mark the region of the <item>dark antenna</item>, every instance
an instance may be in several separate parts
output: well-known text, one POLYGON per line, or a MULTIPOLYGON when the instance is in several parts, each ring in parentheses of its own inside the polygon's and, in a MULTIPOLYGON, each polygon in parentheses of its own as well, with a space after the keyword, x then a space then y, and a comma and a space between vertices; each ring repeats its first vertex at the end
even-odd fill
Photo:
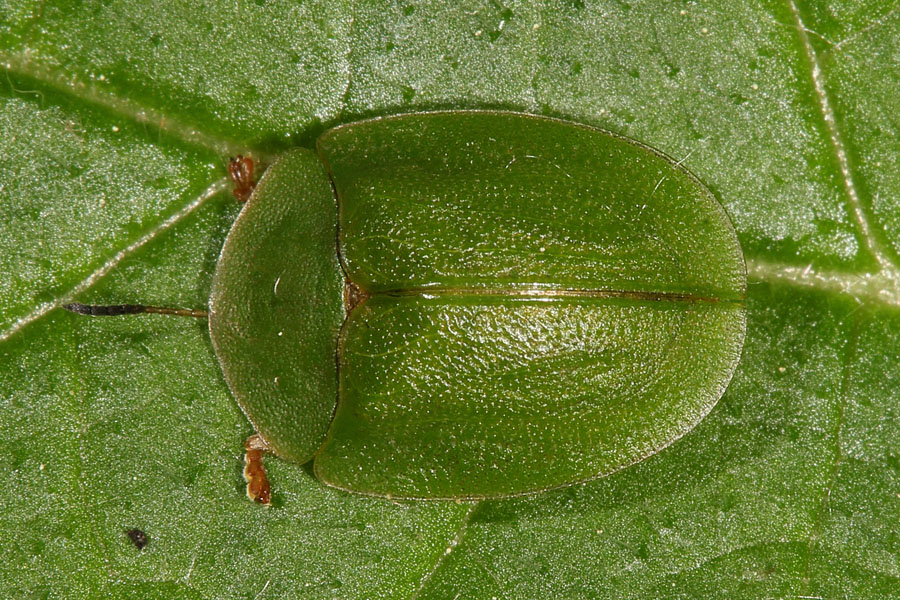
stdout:
POLYGON ((208 311, 204 310, 179 309, 132 304, 110 305, 90 305, 79 303, 71 303, 63 305, 63 308, 69 311, 80 314, 94 316, 115 316, 147 313, 173 315, 199 318, 208 319, 208 311))
MULTIPOLYGON (((208 319, 208 310, 179 309, 133 304, 107 305, 89 305, 81 303, 69 303, 62 306, 68 311, 84 315, 95 316, 114 316, 152 313, 208 319)), ((255 164, 252 158, 239 155, 235 158, 231 158, 228 167, 229 176, 235 185, 233 193, 240 202, 247 202, 255 186, 254 175, 255 164)))

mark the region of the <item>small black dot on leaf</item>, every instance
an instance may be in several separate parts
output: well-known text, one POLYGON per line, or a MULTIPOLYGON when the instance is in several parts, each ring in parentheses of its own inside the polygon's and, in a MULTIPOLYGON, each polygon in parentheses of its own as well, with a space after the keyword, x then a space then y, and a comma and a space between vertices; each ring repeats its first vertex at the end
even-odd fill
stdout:
POLYGON ((138 550, 142 550, 148 543, 149 539, 146 533, 139 529, 135 528, 131 528, 126 531, 127 535, 138 550))

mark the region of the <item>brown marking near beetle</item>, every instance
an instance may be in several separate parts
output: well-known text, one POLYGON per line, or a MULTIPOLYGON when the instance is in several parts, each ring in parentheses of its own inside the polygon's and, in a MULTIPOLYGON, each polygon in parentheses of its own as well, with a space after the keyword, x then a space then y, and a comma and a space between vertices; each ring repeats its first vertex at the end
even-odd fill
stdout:
POLYGON ((255 186, 254 177, 254 163, 252 158, 239 155, 235 158, 231 158, 228 167, 229 176, 235 185, 233 192, 234 196, 239 202, 244 203, 248 200, 255 186))
POLYGON ((344 296, 344 304, 346 313, 348 314, 368 298, 368 295, 354 282, 348 279, 345 279, 344 296))
POLYGON ((252 500, 261 504, 269 505, 271 501, 271 490, 262 459, 263 453, 268 449, 268 445, 257 433, 247 439, 245 443, 246 452, 244 456, 245 460, 243 475, 247 483, 247 496, 252 500))

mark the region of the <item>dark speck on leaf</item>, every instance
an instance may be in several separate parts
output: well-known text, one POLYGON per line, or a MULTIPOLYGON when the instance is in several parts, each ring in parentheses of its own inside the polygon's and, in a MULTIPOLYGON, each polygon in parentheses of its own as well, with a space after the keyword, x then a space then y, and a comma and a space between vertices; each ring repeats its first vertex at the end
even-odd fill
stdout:
POLYGON ((128 536, 132 542, 138 549, 138 550, 142 550, 148 543, 149 539, 146 533, 139 529, 133 528, 126 531, 128 536))

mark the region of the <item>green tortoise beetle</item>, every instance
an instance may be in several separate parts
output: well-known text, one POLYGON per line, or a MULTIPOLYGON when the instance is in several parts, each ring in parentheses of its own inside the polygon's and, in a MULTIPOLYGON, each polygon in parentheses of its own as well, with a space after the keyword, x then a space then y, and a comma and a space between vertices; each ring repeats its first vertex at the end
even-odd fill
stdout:
MULTIPOLYGON (((250 497, 267 503, 269 491, 260 456, 265 450, 299 464, 314 460, 315 475, 327 485, 357 493, 394 498, 445 499, 501 497, 552 489, 606 475, 658 452, 691 430, 714 406, 729 383, 740 356, 746 328, 746 273, 738 239, 725 211, 708 189, 679 164, 643 144, 599 129, 555 119, 501 111, 442 111, 389 116, 338 126, 319 136, 315 150, 289 150, 270 166, 252 190, 252 160, 240 158, 229 167, 237 198, 250 197, 229 233, 217 264, 208 310, 210 336, 228 386, 258 434, 248 440, 245 472, 250 497)), ((147 312, 146 308, 74 306, 69 309, 90 314, 147 312)), ((204 311, 167 311, 204 317, 204 311)))

